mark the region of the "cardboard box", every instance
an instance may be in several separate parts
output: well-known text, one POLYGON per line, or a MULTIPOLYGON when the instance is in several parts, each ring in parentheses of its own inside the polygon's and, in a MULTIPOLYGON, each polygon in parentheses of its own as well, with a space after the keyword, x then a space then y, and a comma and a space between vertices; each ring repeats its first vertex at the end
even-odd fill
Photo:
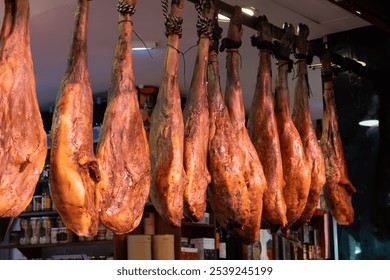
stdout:
POLYGON ((181 252, 180 259, 183 260, 199 260, 199 253, 197 248, 183 247, 181 247, 181 252))
POLYGON ((199 253, 199 259, 203 260, 214 259, 216 258, 215 247, 215 239, 213 238, 194 238, 196 239, 191 239, 191 244, 195 246, 194 247, 198 249, 199 253))

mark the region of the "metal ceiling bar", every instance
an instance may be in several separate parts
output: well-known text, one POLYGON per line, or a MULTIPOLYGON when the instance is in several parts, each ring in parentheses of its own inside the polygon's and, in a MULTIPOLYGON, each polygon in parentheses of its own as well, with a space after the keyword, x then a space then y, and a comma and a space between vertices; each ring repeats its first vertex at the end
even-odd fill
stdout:
MULTIPOLYGON (((379 73, 373 69, 363 66, 354 60, 340 55, 331 51, 331 57, 332 63, 337 64, 341 69, 350 71, 360 76, 371 80, 377 82, 378 90, 382 90, 382 86, 379 85, 383 83, 383 74, 379 73)), ((220 0, 215 0, 215 5, 217 8, 219 13, 225 16, 229 17, 233 16, 234 6, 228 4, 220 0)), ((241 13, 240 18, 243 19, 241 23, 245 26, 257 31, 258 27, 258 17, 250 16, 242 12, 241 13)), ((310 41, 310 45, 309 52, 315 56, 320 57, 325 50, 322 41, 323 40, 316 40, 310 41)), ((271 28, 271 34, 273 38, 280 41, 284 33, 283 29, 274 25, 270 22, 271 28)), ((188 1, 196 4, 197 0, 188 0, 188 1)), ((295 34, 295 38, 297 37, 295 34)))

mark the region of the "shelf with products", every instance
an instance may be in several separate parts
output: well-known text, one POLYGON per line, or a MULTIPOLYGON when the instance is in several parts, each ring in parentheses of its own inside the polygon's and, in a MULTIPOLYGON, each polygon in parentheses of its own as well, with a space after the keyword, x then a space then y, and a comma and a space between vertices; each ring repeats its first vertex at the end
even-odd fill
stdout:
POLYGON ((58 247, 78 246, 93 245, 113 244, 113 240, 93 240, 91 241, 79 241, 60 243, 54 243, 40 244, 18 245, 10 245, 0 246, 0 248, 16 248, 21 250, 26 249, 33 248, 37 248, 58 247))
MULTIPOLYGON (((181 227, 174 227, 165 222, 154 207, 152 203, 148 202, 145 206, 144 216, 139 226, 133 231, 129 235, 152 235, 164 235, 173 236, 173 241, 174 259, 183 259, 182 247, 186 247, 187 251, 190 251, 189 247, 195 247, 195 244, 191 244, 192 240, 206 239, 210 242, 212 238, 212 247, 214 252, 215 244, 215 228, 216 224, 214 215, 210 206, 208 203, 204 220, 200 222, 192 222, 186 219, 182 220, 181 227), (150 217, 151 213, 153 216, 153 230, 151 231, 146 228, 146 219, 150 217)), ((128 247, 126 236, 118 237, 123 240, 117 244, 118 250, 121 250, 121 255, 123 259, 127 259, 127 245, 128 247)))
POLYGON ((299 226, 295 225, 287 231, 280 229, 273 231, 268 227, 261 227, 259 242, 249 246, 244 246, 244 259, 258 259, 265 260, 269 259, 280 260, 300 260, 331 259, 330 245, 332 241, 330 232, 331 230, 329 220, 331 217, 326 209, 316 209, 316 210, 308 224, 299 226))
POLYGON ((19 258, 24 258, 33 259, 45 257, 50 259, 50 255, 57 255, 62 252, 75 251, 85 254, 91 251, 100 251, 95 249, 90 249, 90 247, 99 247, 103 248, 105 253, 115 258, 114 243, 114 234, 103 227, 99 225, 99 230, 97 235, 92 237, 79 237, 65 227, 59 215, 56 211, 38 211, 34 212, 24 212, 12 220, 8 236, 0 246, 2 258, 6 258, 15 255, 19 258), (21 255, 11 250, 17 250, 23 255, 21 255), (78 247, 78 249, 73 248, 78 247))

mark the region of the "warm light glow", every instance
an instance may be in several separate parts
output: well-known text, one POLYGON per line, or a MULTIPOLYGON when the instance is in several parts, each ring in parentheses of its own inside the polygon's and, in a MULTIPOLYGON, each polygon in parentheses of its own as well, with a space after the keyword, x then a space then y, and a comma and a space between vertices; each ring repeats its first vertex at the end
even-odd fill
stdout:
POLYGON ((362 61, 360 61, 356 59, 354 59, 355 61, 363 66, 366 66, 366 63, 362 61))
POLYGON ((221 22, 230 22, 230 18, 225 16, 221 14, 218 14, 218 21, 221 22))
POLYGON ((369 127, 375 127, 379 126, 379 120, 373 119, 371 120, 367 120, 361 121, 360 120, 359 125, 369 127))
POLYGON ((136 51, 143 50, 148 50, 153 49, 157 47, 157 43, 152 41, 143 42, 139 41, 133 41, 132 44, 132 50, 136 51))
POLYGON ((254 8, 252 7, 244 7, 240 9, 242 10, 242 12, 250 16, 253 16, 255 12, 254 13, 254 8))

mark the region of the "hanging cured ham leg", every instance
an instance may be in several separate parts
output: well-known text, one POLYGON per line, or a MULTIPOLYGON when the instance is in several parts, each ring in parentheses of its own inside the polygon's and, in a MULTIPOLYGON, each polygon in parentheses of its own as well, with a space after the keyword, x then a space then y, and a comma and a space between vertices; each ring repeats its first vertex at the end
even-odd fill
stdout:
POLYGON ((323 122, 323 130, 321 140, 321 145, 325 160, 326 182, 324 189, 324 197, 332 215, 340 225, 349 225, 353 223, 354 219, 354 211, 352 203, 352 196, 356 191, 355 187, 353 186, 348 177, 347 165, 345 161, 343 147, 339 130, 337 116, 334 92, 334 83, 329 54, 326 54, 320 58, 323 66, 324 99, 325 103, 323 122))
POLYGON ((204 6, 206 1, 201 1, 202 3, 196 5, 198 12, 198 34, 199 38, 198 45, 198 52, 195 64, 193 77, 186 105, 183 113, 184 121, 184 166, 189 182, 184 192, 184 213, 186 217, 197 222, 203 218, 206 208, 206 196, 208 184, 210 183, 211 179, 207 166, 207 157, 209 137, 209 114, 207 98, 207 67, 211 33, 210 26, 211 21, 207 19, 213 17, 213 9, 204 6))
POLYGON ((245 111, 243 102, 242 91, 239 75, 239 69, 240 55, 238 51, 238 46, 241 45, 241 37, 243 32, 239 17, 241 10, 237 5, 235 11, 230 21, 227 37, 222 42, 222 46, 226 47, 227 55, 227 81, 225 93, 226 104, 229 111, 230 118, 234 132, 238 138, 243 152, 244 160, 244 164, 247 174, 247 190, 250 201, 250 217, 248 223, 243 227, 241 235, 245 237, 249 243, 254 243, 259 237, 263 204, 263 194, 266 188, 266 181, 261 163, 256 150, 253 145, 245 125, 245 111))
POLYGON ((301 139, 299 134, 292 120, 290 113, 288 83, 288 76, 289 68, 292 64, 288 57, 290 53, 292 41, 294 34, 294 29, 292 25, 285 24, 285 32, 281 41, 279 50, 276 56, 278 60, 278 75, 276 79, 275 92, 275 112, 278 128, 280 145, 282 154, 283 173, 283 177, 286 183, 284 191, 284 196, 287 208, 286 213, 288 225, 292 225, 302 214, 306 204, 310 189, 311 173, 307 164, 301 139))
POLYGON ((92 126, 93 106, 92 95, 87 67, 87 25, 90 0, 79 0, 77 6, 75 17, 73 35, 68 64, 65 75, 62 81, 53 116, 53 122, 51 132, 52 145, 51 154, 51 175, 50 180, 52 195, 56 208, 67 227, 79 236, 91 236, 96 235, 98 227, 98 213, 95 198, 95 191, 96 185, 100 178, 98 164, 94 155, 93 148, 92 126))
POLYGON ((134 82, 134 75, 132 67, 132 52, 131 45, 132 23, 132 15, 135 10, 136 0, 119 1, 118 9, 120 13, 119 20, 119 33, 113 59, 111 84, 108 95, 108 102, 99 139, 97 156, 101 173, 101 179, 97 187, 97 191, 100 204, 100 210, 99 215, 101 223, 117 234, 123 234, 131 232, 141 221, 145 203, 149 194, 150 182, 150 166, 148 142, 139 107, 137 92, 134 82))
POLYGON ((181 36, 182 13, 184 6, 184 0, 173 0, 170 15, 168 15, 168 0, 163 1, 163 10, 166 17, 166 34, 168 38, 162 81, 159 90, 155 107, 152 114, 151 125, 149 140, 151 167, 151 176, 150 197, 154 206, 162 218, 168 223, 175 226, 181 226, 181 221, 183 217, 183 197, 185 188, 188 183, 188 179, 184 170, 183 163, 184 128, 178 79, 178 56, 179 40, 181 36))
POLYGON ((238 234, 245 242, 250 242, 251 237, 246 237, 243 231, 248 224, 251 216, 251 203, 248 192, 248 186, 247 186, 249 175, 245 168, 244 154, 241 148, 240 140, 237 136, 230 120, 229 113, 224 101, 221 90, 218 63, 218 47, 215 40, 214 45, 211 49, 209 56, 208 77, 208 98, 210 114, 210 137, 208 159, 208 164, 212 180, 209 193, 210 203, 218 221, 223 228, 238 234))
POLYGON ((309 30, 306 25, 300 24, 299 29, 298 38, 296 44, 296 55, 298 59, 297 63, 297 76, 295 89, 294 102, 292 117, 295 126, 298 131, 301 138, 304 151, 309 169, 311 172, 311 178, 310 191, 304 211, 298 221, 299 224, 307 224, 310 220, 317 208, 321 191, 325 183, 325 172, 324 157, 319 143, 318 142, 312 123, 309 106, 309 98, 310 94, 308 81, 307 66, 307 61, 308 57, 307 53, 308 47, 307 37, 309 34, 309 30))
POLYGON ((0 217, 17 217, 27 206, 31 200, 47 155, 47 142, 36 94, 36 86, 30 44, 29 15, 29 0, 23 0, 11 1, 5 0, 4 18, 1 31, 0 68, 0 163, 0 217))
POLYGON ((285 183, 283 178, 282 157, 280 148, 279 137, 274 110, 274 97, 272 91, 271 68, 271 38, 270 26, 266 18, 264 17, 259 28, 259 37, 252 37, 252 44, 258 47, 260 59, 255 92, 248 118, 248 131, 262 164, 267 183, 267 188, 264 194, 263 205, 262 220, 266 223, 276 228, 287 225, 286 212, 286 204, 284 200, 283 192, 285 183))

